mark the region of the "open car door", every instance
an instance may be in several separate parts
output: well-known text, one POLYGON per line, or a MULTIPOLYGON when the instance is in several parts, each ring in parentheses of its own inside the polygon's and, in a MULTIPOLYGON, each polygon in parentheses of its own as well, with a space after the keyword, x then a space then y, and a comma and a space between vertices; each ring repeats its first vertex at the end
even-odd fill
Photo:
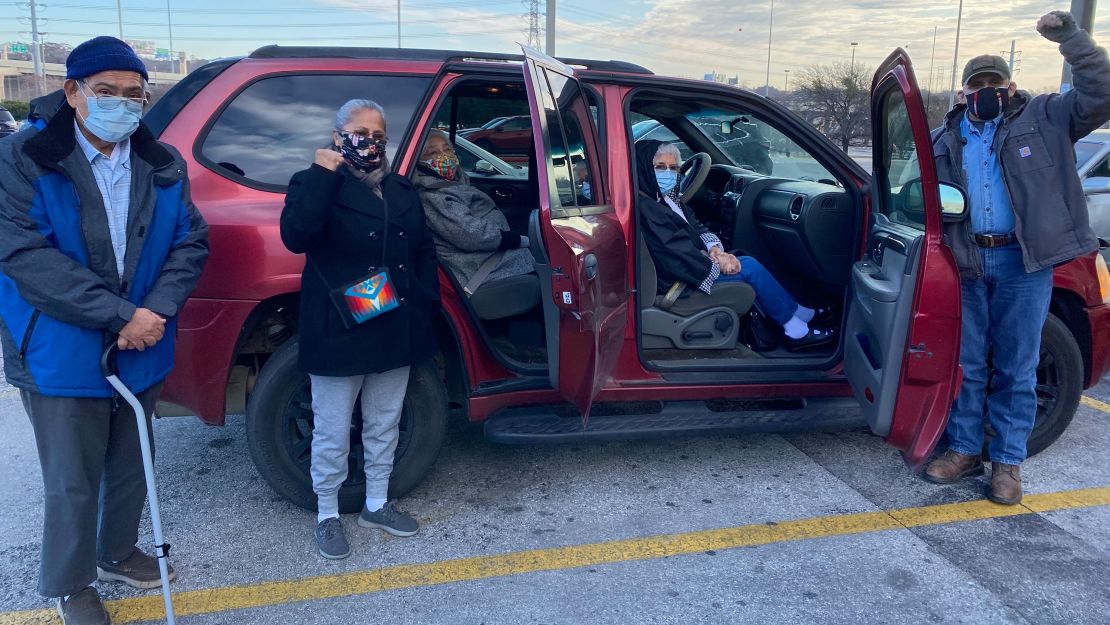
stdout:
POLYGON ((530 102, 539 194, 539 211, 531 220, 529 232, 542 290, 552 386, 577 407, 585 423, 593 400, 610 375, 622 346, 628 310, 625 245, 622 229, 608 197, 596 128, 581 86, 572 68, 535 50, 522 46, 525 57, 523 68, 530 102))
MULTIPOLYGON (((926 115, 907 52, 898 48, 879 68, 872 83, 873 178, 870 190, 870 212, 866 255, 853 266, 845 342, 845 369, 871 429, 900 451, 914 469, 926 460, 943 432, 960 378, 958 362, 960 335, 960 282, 954 258, 942 241, 942 204, 926 115)), ((952 187, 945 187, 946 210, 963 213, 963 194, 952 187)))

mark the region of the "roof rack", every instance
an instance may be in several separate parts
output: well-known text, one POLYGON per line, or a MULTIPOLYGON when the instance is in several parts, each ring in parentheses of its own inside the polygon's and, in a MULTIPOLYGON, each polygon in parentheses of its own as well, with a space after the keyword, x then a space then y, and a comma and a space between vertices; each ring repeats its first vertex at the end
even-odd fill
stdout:
MULTIPOLYGON (((426 49, 406 48, 342 47, 316 46, 289 46, 269 45, 257 49, 247 58, 264 59, 287 58, 339 58, 395 60, 415 60, 449 62, 453 61, 474 62, 522 62, 523 56, 519 54, 514 54, 426 49)), ((558 58, 568 65, 584 67, 589 70, 608 71, 643 74, 654 73, 639 65, 623 61, 613 60, 606 61, 570 58, 558 58)))

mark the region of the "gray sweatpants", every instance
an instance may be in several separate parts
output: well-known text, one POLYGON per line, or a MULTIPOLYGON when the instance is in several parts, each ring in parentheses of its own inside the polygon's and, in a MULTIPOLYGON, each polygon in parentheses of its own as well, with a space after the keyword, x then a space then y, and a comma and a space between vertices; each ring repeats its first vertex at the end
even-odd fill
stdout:
MULTIPOLYGON (((138 527, 146 496, 144 472, 135 416, 129 405, 121 399, 115 411, 112 399, 51 397, 23 390, 21 397, 34 431, 44 484, 44 519, 38 592, 47 597, 58 597, 77 593, 97 579, 96 562, 121 560, 130 555, 138 539, 138 527)), ((154 405, 161 390, 160 384, 137 395, 146 412, 148 428, 154 405)))
POLYGON ((350 429, 355 402, 361 391, 362 429, 367 498, 386 498, 398 437, 398 426, 411 368, 407 366, 380 373, 347 377, 319 376, 311 375, 312 404, 314 419, 312 446, 311 475, 321 511, 337 511, 337 497, 341 486, 348 476, 348 459, 351 438, 350 429))

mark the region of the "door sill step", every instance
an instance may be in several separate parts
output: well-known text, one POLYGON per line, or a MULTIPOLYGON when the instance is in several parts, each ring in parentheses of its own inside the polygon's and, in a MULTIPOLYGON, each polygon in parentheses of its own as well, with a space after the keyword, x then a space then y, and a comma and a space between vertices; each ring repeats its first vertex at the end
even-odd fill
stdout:
POLYGON ((559 416, 551 406, 509 408, 494 415, 484 424, 484 436, 492 442, 508 444, 567 443, 591 440, 609 441, 643 439, 712 433, 759 433, 849 429, 867 425, 857 402, 851 397, 806 399, 798 408, 722 412, 710 410, 704 402, 690 401, 667 403, 661 412, 650 414, 591 416, 585 429, 579 416, 559 416))

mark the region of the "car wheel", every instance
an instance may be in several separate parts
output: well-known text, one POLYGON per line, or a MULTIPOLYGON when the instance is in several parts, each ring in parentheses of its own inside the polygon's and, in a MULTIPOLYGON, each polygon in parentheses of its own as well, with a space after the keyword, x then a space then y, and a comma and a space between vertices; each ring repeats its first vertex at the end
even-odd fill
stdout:
MULTIPOLYGON (((1031 457, 1049 447, 1062 435, 1074 417, 1081 397, 1084 373, 1082 356, 1078 343, 1067 326, 1056 316, 1049 314, 1042 330, 1040 357, 1037 369, 1037 409, 1035 425, 1027 443, 1027 455, 1031 457)), ((988 424, 983 454, 984 460, 989 460, 988 447, 994 431, 988 424)))
MULTIPOLYGON (((250 396, 247 411, 247 433, 250 452, 256 468, 273 490, 296 505, 311 510, 316 510, 316 498, 312 488, 310 473, 313 420, 310 380, 297 366, 298 345, 295 339, 282 346, 266 363, 250 396)), ((447 426, 447 393, 432 361, 412 367, 399 427, 399 438, 389 490, 390 498, 402 496, 418 485, 431 469, 445 438, 447 426)), ((341 488, 339 498, 340 512, 347 513, 359 512, 363 504, 365 489, 364 459, 361 438, 361 410, 356 404, 351 427, 351 445, 348 460, 348 475, 341 488)))

